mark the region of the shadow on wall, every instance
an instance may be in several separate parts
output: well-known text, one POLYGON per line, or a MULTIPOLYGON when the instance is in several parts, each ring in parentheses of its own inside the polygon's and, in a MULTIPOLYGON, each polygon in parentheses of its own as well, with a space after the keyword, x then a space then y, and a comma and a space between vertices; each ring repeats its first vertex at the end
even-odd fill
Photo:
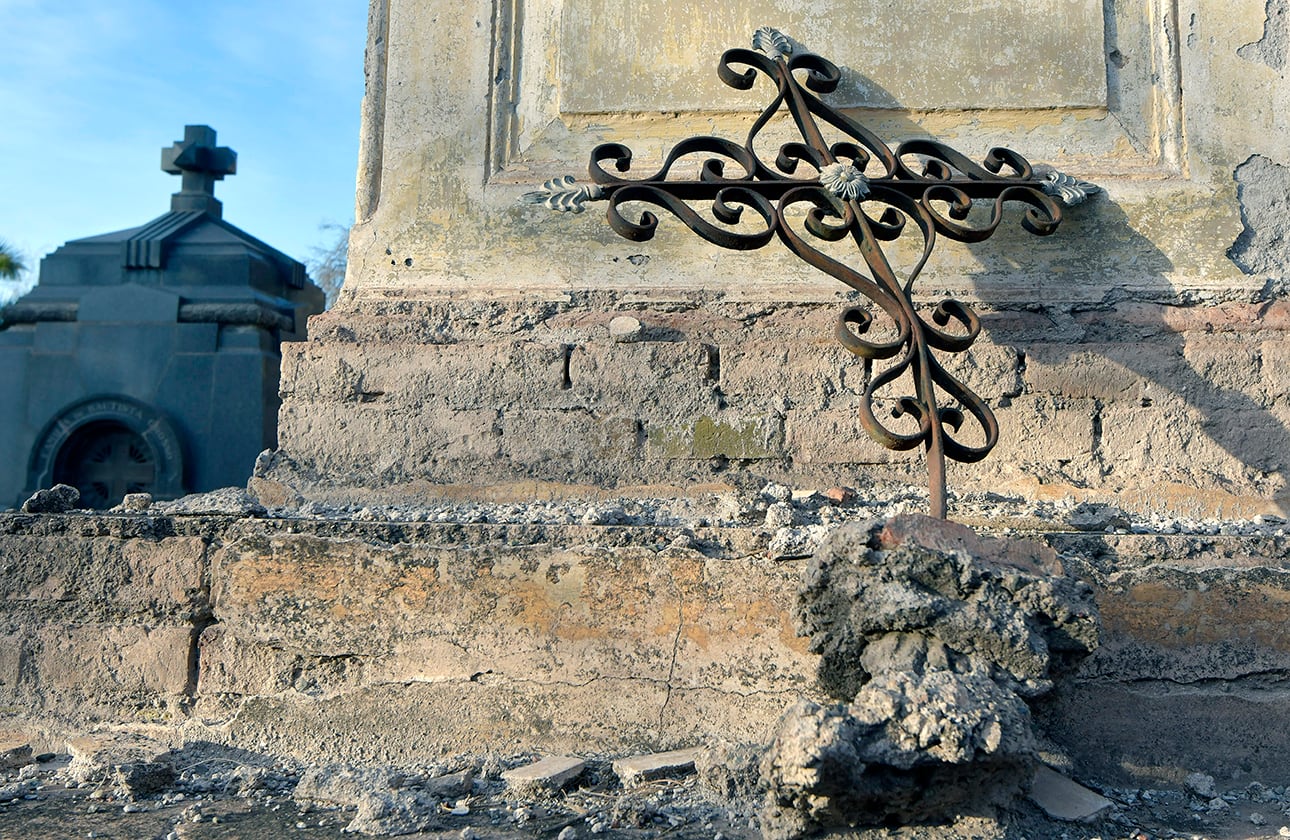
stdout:
MULTIPOLYGON (((981 267, 965 279, 985 326, 981 339, 1016 348, 1022 389, 1015 399, 1004 397, 993 406, 1005 431, 1010 424, 1033 436, 1038 428, 1030 412, 1040 411, 1050 418, 1022 453, 1036 462, 1019 464, 1043 480, 1090 488, 1141 488, 1174 484, 1184 494, 1212 490, 1267 499, 1284 513, 1289 499, 1284 476, 1290 456, 1290 429, 1277 413, 1279 393, 1273 381, 1276 359, 1264 359, 1265 338, 1259 333, 1276 329, 1276 323, 1262 323, 1274 300, 1205 305, 1195 294, 1179 292, 1168 278, 1176 267, 1154 242, 1136 231, 1126 210, 1102 194, 1066 211, 1062 227, 1051 237, 1034 237, 1021 229, 1021 205, 1009 206, 997 233, 983 242, 965 245, 939 236, 932 266, 956 249, 966 247, 981 267), (1055 450, 1071 448, 1070 430, 1091 450, 1080 457, 1061 457, 1055 450)), ((926 130, 897 113, 881 114, 879 135, 894 148, 907 138, 928 136, 926 130)), ((874 81, 844 67, 844 84, 857 86, 865 100, 887 109, 900 104, 874 81)), ((979 162, 987 149, 958 149, 979 162)), ((1224 509, 1217 495, 1205 515, 1224 509)), ((914 291, 927 293, 928 281, 915 281, 914 291)), ((992 457, 1008 457, 1002 444, 992 457)))
POLYGON ((1290 451, 1290 431, 1274 411, 1277 394, 1264 373, 1262 319, 1274 301, 1202 305, 1193 295, 1179 292, 1168 279, 1174 264, 1152 241, 1135 231, 1125 210, 1102 194, 1068 211, 1062 229, 1046 242, 1004 236, 999 243, 969 246, 989 273, 1000 260, 1036 261, 1055 273, 1037 280, 1034 301, 1021 304, 996 283, 976 282, 973 289, 985 310, 1028 309, 1036 323, 1016 334, 996 334, 994 340, 1015 345, 1021 354, 1026 392, 1069 404, 1068 409, 1089 414, 1092 430, 1091 475, 1068 474, 1072 483, 1104 482, 1121 486, 1149 481, 1218 488, 1234 494, 1276 498, 1278 507, 1285 509, 1285 472, 1290 451), (1071 282, 1088 283, 1087 297, 1064 288, 1071 282))

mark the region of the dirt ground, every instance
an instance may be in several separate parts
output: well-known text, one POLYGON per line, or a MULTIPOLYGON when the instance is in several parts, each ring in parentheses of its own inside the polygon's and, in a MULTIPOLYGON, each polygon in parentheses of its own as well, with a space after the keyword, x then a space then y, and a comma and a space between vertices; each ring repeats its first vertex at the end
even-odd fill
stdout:
MULTIPOLYGON (((206 757, 182 770, 170 784, 147 795, 132 796, 109 778, 77 782, 68 771, 68 756, 42 756, 44 760, 5 772, 0 778, 0 840, 283 840, 287 838, 339 840, 356 835, 348 830, 357 808, 295 798, 302 769, 281 765, 252 768, 206 757)), ((693 773, 623 789, 606 760, 590 760, 586 772, 562 792, 517 796, 499 777, 499 769, 525 761, 521 758, 508 762, 465 762, 475 773, 470 795, 437 804, 437 811, 420 815, 420 830, 400 835, 418 840, 549 840, 605 838, 700 840, 752 840, 761 836, 755 802, 719 802, 693 773)), ((1255 783, 1205 801, 1183 790, 1101 790, 1115 805, 1093 822, 1055 822, 1028 801, 1004 815, 963 817, 950 824, 847 830, 831 836, 870 840, 1173 840, 1247 840, 1290 837, 1290 802, 1285 789, 1255 783)))

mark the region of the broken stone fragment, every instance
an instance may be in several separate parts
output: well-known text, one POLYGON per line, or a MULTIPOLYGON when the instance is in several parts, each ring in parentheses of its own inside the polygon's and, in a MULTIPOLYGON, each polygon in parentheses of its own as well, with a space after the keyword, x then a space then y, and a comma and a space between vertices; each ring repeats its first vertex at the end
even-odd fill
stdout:
POLYGON ((388 791, 400 786, 392 771, 379 768, 360 768, 349 765, 326 765, 309 767, 302 772, 294 790, 293 797, 296 801, 324 803, 344 807, 354 807, 371 791, 388 791))
POLYGON ((808 638, 811 651, 820 654, 819 678, 826 691, 838 700, 850 700, 876 669, 922 667, 921 656, 934 655, 933 666, 985 672, 1028 697, 1044 693, 1055 674, 1065 672, 1097 646, 1099 622, 1089 585, 1061 576, 1061 565, 1052 548, 1028 541, 980 537, 966 526, 918 515, 906 515, 884 522, 855 523, 835 530, 806 565, 795 613, 798 633, 808 638), (868 646, 880 643, 884 655, 865 655, 868 646), (900 655, 885 666, 886 657, 900 655))
POLYGON ((257 476, 248 479, 247 490, 264 507, 271 510, 294 510, 300 507, 304 501, 303 497, 289 485, 282 482, 257 476))
POLYGON ((552 756, 530 764, 503 772, 502 777, 511 789, 522 795, 547 791, 557 791, 580 775, 586 767, 585 761, 571 756, 552 756))
POLYGON ((0 738, 0 769, 10 769, 22 767, 32 762, 32 748, 27 741, 11 738, 0 738))
POLYGON ((759 768, 765 747, 760 745, 729 743, 718 743, 701 752, 695 764, 700 783, 705 790, 726 803, 758 801, 763 792, 759 768))
POLYGON ((442 799, 453 799, 466 796, 472 792, 474 779, 474 772, 469 769, 457 772, 435 777, 422 782, 422 786, 426 794, 442 799))
POLYGON ((61 514, 77 509, 80 503, 80 493, 76 488, 63 484, 58 484, 51 488, 38 490, 22 504, 22 513, 36 514, 40 513, 51 514, 61 514))
POLYGON ((1052 818, 1067 821, 1077 821, 1092 820, 1114 806, 1111 801, 1061 774, 1039 763, 1036 767, 1029 794, 1031 799, 1052 818))
POLYGON ((167 763, 155 761, 140 761, 130 763, 113 765, 112 772, 114 789, 117 796, 135 799, 150 796, 163 790, 174 782, 175 776, 174 769, 167 763))
POLYGON ((795 513, 791 504, 787 502, 773 502, 767 508, 764 521, 764 528, 773 531, 794 525, 795 513))
POLYGON ((1019 697, 995 684, 987 675, 931 671, 923 675, 885 672, 863 688, 852 703, 826 707, 803 700, 784 714, 760 768, 770 790, 762 814, 768 838, 797 838, 821 828, 913 822, 944 818, 970 807, 1008 804, 1020 794, 1031 766, 1034 746, 1029 710, 1019 697))
POLYGON ((1184 784, 1187 790, 1198 798, 1205 800, 1211 800, 1219 795, 1215 785, 1215 780, 1213 776, 1200 772, 1195 772, 1188 775, 1185 779, 1184 784))
POLYGON ((440 820, 437 813, 438 801, 433 797, 407 790, 368 790, 360 797, 357 804, 357 812, 345 829, 346 833, 355 833, 373 836, 399 836, 422 832, 437 826, 440 820))
POLYGON ((130 493, 125 495, 120 505, 121 509, 128 512, 141 512, 147 510, 151 505, 153 501, 153 496, 149 493, 144 492, 142 493, 130 493))
POLYGON ((1062 566, 1052 548, 1023 540, 982 537, 964 526, 923 516, 898 516, 887 522, 875 521, 842 527, 828 537, 804 569, 795 612, 799 634, 808 637, 810 650, 820 654, 819 683, 837 702, 833 706, 802 699, 784 714, 760 765, 766 792, 762 818, 767 838, 794 838, 829 828, 938 820, 978 807, 1008 804, 1030 784, 1034 771, 1036 747, 1027 699, 1036 697, 1097 645, 1098 619, 1090 586, 1062 576, 1062 566))
POLYGON ((227 487, 205 493, 188 495, 174 501, 156 503, 153 507, 160 514, 172 516, 213 516, 264 517, 267 512, 265 507, 254 497, 243 488, 227 487))
POLYGON ((1067 524, 1076 530, 1094 532, 1109 529, 1128 528, 1131 524, 1124 511, 1113 505, 1086 502, 1076 506, 1067 515, 1067 524))
POLYGON ((827 499, 835 504, 845 504, 855 500, 856 496, 856 492, 850 487, 832 487, 824 491, 822 495, 827 499))
POLYGON ((610 320, 608 327, 611 338, 617 342, 629 342, 638 340, 642 337, 643 325, 638 319, 628 316, 618 316, 610 320))
POLYGON ((761 491, 761 495, 770 502, 786 503, 791 501, 793 494, 792 490, 788 486, 772 482, 765 485, 761 491))
POLYGON ((639 755, 618 759, 612 762, 612 768, 624 787, 662 778, 677 778, 694 772, 696 760, 703 751, 697 748, 691 748, 660 753, 639 755))
POLYGON ((115 775, 117 768, 128 765, 148 765, 156 763, 169 765, 168 759, 174 755, 169 747, 143 737, 130 735, 103 734, 80 736, 69 740, 66 746, 71 759, 66 771, 69 778, 78 783, 103 781, 115 775))

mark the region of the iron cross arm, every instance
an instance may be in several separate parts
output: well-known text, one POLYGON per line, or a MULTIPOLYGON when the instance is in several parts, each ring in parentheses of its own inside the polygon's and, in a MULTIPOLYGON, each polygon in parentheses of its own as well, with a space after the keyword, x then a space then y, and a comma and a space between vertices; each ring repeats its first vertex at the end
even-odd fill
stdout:
POLYGON ((998 440, 998 426, 989 404, 946 370, 935 354, 966 352, 980 332, 980 320, 966 303, 946 299, 927 312, 918 312, 913 299, 914 282, 931 255, 938 234, 961 242, 980 242, 990 237, 1003 221, 1005 204, 1024 204, 1021 225, 1036 236, 1052 234, 1062 219, 1062 207, 1077 204, 1099 188, 1055 171, 1039 177, 1025 158, 1008 148, 993 148, 980 164, 941 142, 910 139, 893 150, 872 132, 815 96, 835 90, 842 76, 836 65, 812 53, 795 52, 789 39, 766 27, 753 36, 754 49, 728 49, 717 68, 722 81, 735 88, 750 89, 759 73, 773 81, 777 93, 755 121, 742 145, 717 136, 694 136, 675 145, 657 171, 643 178, 621 177, 632 169, 633 151, 621 143, 602 144, 592 151, 587 185, 566 176, 546 181, 543 191, 525 194, 523 202, 579 213, 589 201, 606 201, 609 225, 620 235, 637 242, 652 239, 660 219, 648 209, 629 219, 624 206, 650 205, 666 210, 707 241, 727 249, 755 250, 778 238, 794 255, 859 292, 887 316, 889 328, 879 337, 869 310, 852 306, 840 314, 834 333, 846 349, 863 358, 887 362, 870 377, 858 409, 858 421, 873 439, 893 450, 926 449, 932 516, 946 516, 945 459, 975 463, 986 456, 998 440), (780 144, 774 160, 768 164, 755 147, 764 128, 786 109, 802 139, 780 144), (900 277, 880 245, 911 233, 922 238, 922 255, 900 277), (848 265, 816 245, 850 238, 855 244, 864 267, 848 265), (875 414, 875 401, 892 395, 891 420, 905 418, 897 429, 875 414), (891 395, 886 389, 907 375, 913 394, 891 395), (969 416, 978 430, 970 443, 960 433, 969 416), (697 175, 679 164, 700 157, 697 175))

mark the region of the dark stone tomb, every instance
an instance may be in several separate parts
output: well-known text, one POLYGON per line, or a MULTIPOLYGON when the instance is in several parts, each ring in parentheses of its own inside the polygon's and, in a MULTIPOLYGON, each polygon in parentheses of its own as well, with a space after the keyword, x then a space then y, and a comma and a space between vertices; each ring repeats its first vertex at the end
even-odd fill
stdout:
POLYGON ((127 492, 150 492, 159 500, 246 482, 259 452, 275 446, 281 340, 304 340, 307 316, 323 310, 323 293, 307 279, 304 266, 222 219, 222 205, 214 196, 214 182, 236 172, 236 153, 215 143, 215 131, 205 126, 186 126, 183 140, 162 151, 162 169, 182 176, 181 190, 172 197, 170 211, 139 227, 68 242, 42 260, 37 287, 0 312, 0 508, 18 504, 35 490, 66 482, 81 490, 83 507, 115 506, 127 492))

